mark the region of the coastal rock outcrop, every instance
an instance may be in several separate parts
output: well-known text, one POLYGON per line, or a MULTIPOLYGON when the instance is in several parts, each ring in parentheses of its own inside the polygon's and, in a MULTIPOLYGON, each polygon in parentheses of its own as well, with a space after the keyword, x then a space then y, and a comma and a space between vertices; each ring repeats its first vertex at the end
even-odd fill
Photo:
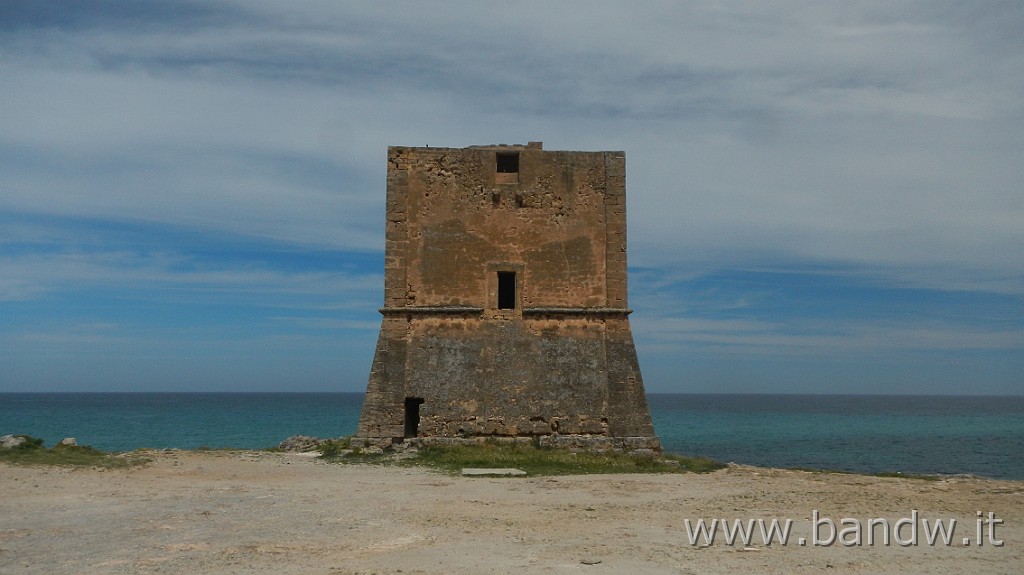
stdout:
POLYGON ((19 447, 25 444, 27 442, 26 437, 9 434, 7 435, 0 436, 0 448, 6 448, 11 449, 19 447))
POLYGON ((290 452, 304 452, 316 450, 329 440, 327 439, 301 435, 296 435, 288 438, 281 442, 278 447, 283 451, 290 452))

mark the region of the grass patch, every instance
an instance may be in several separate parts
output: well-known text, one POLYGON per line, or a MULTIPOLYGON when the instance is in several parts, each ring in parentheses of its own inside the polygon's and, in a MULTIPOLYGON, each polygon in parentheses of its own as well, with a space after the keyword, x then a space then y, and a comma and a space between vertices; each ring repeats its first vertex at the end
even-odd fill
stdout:
POLYGON ((725 464, 707 458, 670 455, 655 457, 634 456, 619 452, 572 452, 562 449, 539 448, 534 446, 483 444, 456 446, 425 446, 404 457, 396 457, 392 451, 376 454, 355 450, 347 454, 326 458, 330 461, 358 463, 375 463, 426 467, 457 475, 464 468, 514 468, 523 470, 530 476, 627 473, 680 473, 691 472, 702 473, 724 468, 725 464))
POLYGON ((26 436, 27 442, 19 447, 11 448, 0 448, 0 461, 12 464, 84 467, 91 467, 105 469, 126 468, 145 464, 152 460, 143 456, 128 454, 112 454, 87 446, 63 446, 59 445, 52 448, 44 448, 42 440, 26 436))
POLYGON ((320 445, 321 457, 326 458, 332 458, 340 456, 344 450, 350 449, 351 439, 348 437, 336 440, 329 440, 320 445))

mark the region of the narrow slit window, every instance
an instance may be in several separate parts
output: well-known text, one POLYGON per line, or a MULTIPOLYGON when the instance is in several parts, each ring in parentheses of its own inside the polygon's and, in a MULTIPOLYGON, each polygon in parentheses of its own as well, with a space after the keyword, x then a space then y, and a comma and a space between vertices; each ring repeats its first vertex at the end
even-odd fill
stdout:
POLYGON ((501 310, 512 310, 516 308, 516 273, 507 271, 497 271, 498 287, 497 307, 501 310))
POLYGON ((517 174, 519 171, 519 153, 498 153, 496 156, 496 169, 497 173, 512 174, 517 174))

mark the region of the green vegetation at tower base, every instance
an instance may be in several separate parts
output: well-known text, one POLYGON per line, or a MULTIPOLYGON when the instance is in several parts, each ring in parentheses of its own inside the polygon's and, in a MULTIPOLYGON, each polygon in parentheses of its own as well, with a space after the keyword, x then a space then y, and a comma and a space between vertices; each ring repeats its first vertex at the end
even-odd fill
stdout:
POLYGON ((415 458, 409 461, 450 472, 458 472, 465 468, 480 467, 517 468, 527 472, 530 476, 549 475, 627 473, 654 473, 709 472, 726 467, 722 463, 706 458, 671 455, 652 456, 636 456, 614 451, 602 452, 574 452, 563 449, 547 449, 534 447, 489 445, 475 446, 429 446, 421 448, 415 458))
POLYGON ((0 462, 5 462, 13 464, 91 467, 107 469, 124 468, 147 464, 151 459, 136 455, 107 453, 88 446, 72 446, 58 445, 51 448, 45 448, 41 439, 28 436, 23 436, 27 441, 19 446, 11 448, 0 448, 0 462))
POLYGON ((450 473, 458 473, 464 468, 515 468, 525 471, 528 476, 628 473, 703 473, 725 468, 726 464, 707 458, 663 454, 655 456, 632 455, 616 451, 592 452, 519 445, 484 444, 475 445, 445 446, 422 446, 406 452, 388 450, 381 453, 371 453, 358 449, 348 451, 332 450, 323 458, 331 462, 376 463, 427 467, 450 473))

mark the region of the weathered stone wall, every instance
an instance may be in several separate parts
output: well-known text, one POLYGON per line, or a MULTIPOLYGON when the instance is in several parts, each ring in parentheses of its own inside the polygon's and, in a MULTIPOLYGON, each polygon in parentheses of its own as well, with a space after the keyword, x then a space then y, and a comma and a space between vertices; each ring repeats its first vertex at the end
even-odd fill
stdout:
POLYGON ((357 437, 390 440, 408 435, 406 398, 422 398, 415 430, 419 437, 539 437, 576 436, 648 438, 644 447, 656 446, 629 326, 626 291, 624 155, 620 152, 546 152, 533 142, 527 146, 452 148, 389 148, 384 317, 357 437), (499 272, 515 272, 515 304, 509 309, 498 309, 499 272), (499 170, 499 155, 518 154, 518 171, 499 170))
POLYGON ((495 296, 484 271, 488 266, 517 265, 522 266, 521 295, 523 307, 626 307, 624 154, 617 152, 543 152, 539 147, 450 149, 449 148, 389 148, 386 306, 485 306, 495 296), (520 170, 517 183, 496 183, 495 156, 510 149, 520 152, 520 170))
POLYGON ((412 323, 408 357, 407 394, 428 399, 421 412, 420 432, 424 435, 460 436, 473 435, 546 435, 554 433, 607 434, 607 406, 606 365, 602 322, 579 320, 560 321, 552 320, 511 321, 423 319, 412 323))

